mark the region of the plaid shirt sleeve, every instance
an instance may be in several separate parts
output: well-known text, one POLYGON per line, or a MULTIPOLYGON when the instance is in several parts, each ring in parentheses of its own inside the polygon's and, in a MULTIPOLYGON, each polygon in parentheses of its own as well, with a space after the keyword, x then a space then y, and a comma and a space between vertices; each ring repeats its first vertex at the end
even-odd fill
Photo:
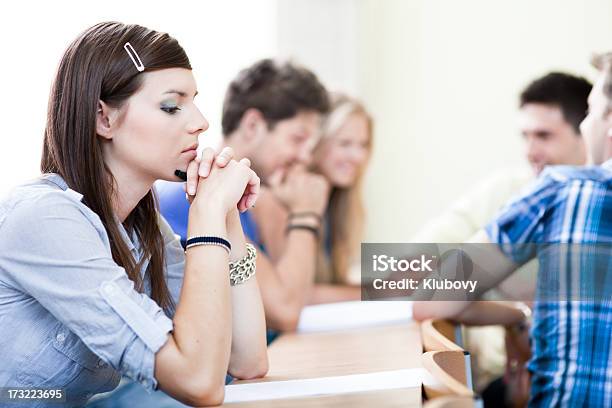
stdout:
POLYGON ((485 226, 485 230, 491 242, 499 245, 502 252, 518 265, 523 264, 536 256, 534 243, 540 243, 544 241, 542 220, 546 217, 548 208, 555 199, 558 191, 558 183, 554 178, 544 175, 535 181, 524 193, 513 200, 502 209, 491 222, 485 226))

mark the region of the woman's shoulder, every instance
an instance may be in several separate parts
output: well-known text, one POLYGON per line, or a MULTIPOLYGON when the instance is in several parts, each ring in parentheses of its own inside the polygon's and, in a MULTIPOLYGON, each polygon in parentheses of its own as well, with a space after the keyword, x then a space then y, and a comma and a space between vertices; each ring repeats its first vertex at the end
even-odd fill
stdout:
POLYGON ((80 219, 94 221, 98 217, 81 202, 82 195, 70 189, 63 189, 50 182, 44 176, 17 186, 0 200, 0 228, 9 219, 13 219, 25 228, 29 225, 36 227, 44 219, 50 216, 71 219, 80 219))

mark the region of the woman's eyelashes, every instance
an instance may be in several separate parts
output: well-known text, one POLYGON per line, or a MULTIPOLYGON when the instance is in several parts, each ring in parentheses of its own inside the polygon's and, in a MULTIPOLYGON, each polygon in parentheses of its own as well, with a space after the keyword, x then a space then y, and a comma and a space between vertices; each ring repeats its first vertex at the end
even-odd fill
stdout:
POLYGON ((161 106, 161 110, 169 114, 174 114, 181 110, 181 108, 176 104, 162 104, 161 106))

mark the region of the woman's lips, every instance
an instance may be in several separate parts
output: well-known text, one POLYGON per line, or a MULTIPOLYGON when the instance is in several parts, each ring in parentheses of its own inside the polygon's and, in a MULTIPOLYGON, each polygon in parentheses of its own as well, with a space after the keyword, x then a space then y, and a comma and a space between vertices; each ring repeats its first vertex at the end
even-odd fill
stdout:
POLYGON ((198 144, 196 143, 194 143, 186 149, 181 152, 184 153, 192 151, 196 151, 198 147, 198 144))
POLYGON ((189 161, 194 160, 197 156, 197 150, 195 149, 191 149, 193 150, 187 150, 181 153, 181 156, 185 156, 185 158, 189 161))

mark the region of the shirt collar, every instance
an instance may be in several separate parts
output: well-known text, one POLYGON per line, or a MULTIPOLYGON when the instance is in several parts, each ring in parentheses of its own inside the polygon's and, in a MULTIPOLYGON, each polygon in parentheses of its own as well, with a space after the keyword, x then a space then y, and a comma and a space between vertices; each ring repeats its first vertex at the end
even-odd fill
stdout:
POLYGON ((56 185, 60 188, 65 191, 69 188, 66 182, 65 181, 59 174, 55 173, 46 173, 42 175, 42 179, 50 182, 56 185))
POLYGON ((131 238, 130 236, 125 228, 121 222, 115 217, 115 220, 121 235, 128 248, 133 254, 134 255, 136 255, 136 247, 133 240, 137 240, 136 234, 134 234, 131 238))
POLYGON ((601 165, 603 168, 609 171, 612 171, 612 158, 610 158, 601 165))

